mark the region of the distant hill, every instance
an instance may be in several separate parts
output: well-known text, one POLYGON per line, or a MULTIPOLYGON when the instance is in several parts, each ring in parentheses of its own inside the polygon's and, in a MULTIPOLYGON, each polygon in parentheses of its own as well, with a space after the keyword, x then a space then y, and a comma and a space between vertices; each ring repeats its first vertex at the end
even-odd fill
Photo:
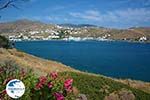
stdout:
POLYGON ((39 30, 43 29, 52 28, 54 27, 54 25, 42 23, 38 21, 33 21, 25 19, 21 20, 19 20, 11 22, 1 23, 0 24, 0 33, 13 33, 24 32, 32 30, 39 30))
POLYGON ((97 27, 99 26, 88 24, 58 24, 59 26, 66 27, 74 28, 78 28, 91 27, 97 27))
POLYGON ((150 42, 150 27, 132 27, 128 29, 115 29, 100 27, 94 25, 86 24, 78 24, 80 25, 74 24, 62 24, 58 25, 50 24, 46 24, 38 21, 34 21, 23 19, 25 20, 19 20, 11 22, 1 23, 0 24, 0 34, 8 36, 11 35, 16 35, 21 33, 23 34, 27 34, 28 37, 29 36, 31 35, 27 33, 31 32, 29 31, 38 31, 40 34, 37 35, 47 37, 52 33, 50 32, 58 33, 58 34, 61 38, 66 37, 72 36, 73 37, 79 37, 83 38, 87 37, 100 38, 98 37, 102 38, 114 40, 118 40, 133 41, 141 41, 150 42))

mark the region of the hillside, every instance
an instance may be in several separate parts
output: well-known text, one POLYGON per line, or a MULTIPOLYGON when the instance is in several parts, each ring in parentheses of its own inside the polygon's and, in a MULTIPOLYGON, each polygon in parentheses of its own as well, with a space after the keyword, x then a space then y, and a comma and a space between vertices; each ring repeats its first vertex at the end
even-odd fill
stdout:
POLYGON ((4 23, 0 23, 0 34, 3 35, 7 36, 9 39, 16 40, 42 40, 61 39, 66 39, 64 40, 74 39, 78 38, 82 40, 88 39, 105 40, 121 40, 126 41, 141 42, 150 42, 150 27, 134 27, 127 29, 115 29, 100 27, 92 25, 86 24, 74 25, 76 24, 67 24, 55 25, 42 23, 37 21, 23 20, 19 20, 17 21, 4 23))
POLYGON ((66 72, 61 74, 65 77, 66 75, 72 77, 74 80, 74 86, 76 86, 79 92, 85 95, 88 99, 89 100, 149 100, 150 98, 150 94, 148 93, 144 93, 143 91, 133 88, 132 88, 127 85, 125 85, 119 82, 117 82, 112 79, 108 78, 98 75, 97 76, 89 74, 82 73, 66 72))
POLYGON ((100 99, 109 100, 149 100, 150 98, 150 83, 141 82, 137 81, 132 81, 114 79, 110 78, 100 75, 92 74, 78 71, 62 64, 54 61, 47 60, 33 56, 17 50, 15 49, 6 49, 0 48, 0 65, 2 65, 5 63, 15 64, 18 66, 27 70, 30 69, 32 69, 34 73, 38 76, 43 75, 45 75, 50 72, 57 71, 61 74, 62 77, 70 77, 74 79, 74 85, 75 89, 74 92, 78 94, 78 93, 82 95, 84 97, 85 95, 88 99, 89 100, 98 100, 100 99))
POLYGON ((95 25, 85 24, 58 24, 59 26, 66 27, 75 28, 79 28, 92 27, 99 27, 95 25))
POLYGON ((57 71, 59 72, 64 71, 73 71, 75 70, 71 68, 60 63, 54 61, 46 60, 30 55, 23 52, 20 52, 15 49, 11 49, 5 50, 7 49, 0 48, 0 64, 7 62, 11 62, 17 64, 17 65, 23 67, 21 68, 29 69, 33 69, 34 72, 38 75, 43 75, 50 72, 57 71))
POLYGON ((33 30, 36 31, 44 30, 49 29, 53 29, 54 27, 54 26, 49 24, 49 25, 36 21, 34 21, 23 19, 25 20, 19 20, 12 22, 4 23, 0 23, 0 32, 1 34, 5 34, 5 36, 14 35, 21 33, 26 33, 33 30))

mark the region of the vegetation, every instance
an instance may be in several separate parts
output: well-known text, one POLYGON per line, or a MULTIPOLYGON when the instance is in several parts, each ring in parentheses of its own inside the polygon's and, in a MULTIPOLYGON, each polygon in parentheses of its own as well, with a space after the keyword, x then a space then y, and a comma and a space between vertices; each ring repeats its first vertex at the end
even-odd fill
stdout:
MULTIPOLYGON (((120 100, 122 100, 120 98, 126 98, 130 97, 136 99, 129 99, 132 100, 149 100, 150 98, 150 94, 144 92, 138 89, 132 88, 119 82, 117 82, 112 79, 108 78, 98 75, 89 74, 80 72, 69 72, 71 71, 63 72, 59 72, 58 74, 54 72, 51 72, 51 74, 36 76, 35 75, 32 70, 28 70, 30 68, 24 69, 17 64, 16 65, 14 61, 7 61, 5 62, 0 64, 0 99, 12 99, 6 94, 5 87, 6 85, 9 80, 14 79, 19 79, 23 81, 26 87, 26 89, 25 93, 21 99, 22 100, 38 99, 42 99, 46 100, 50 99, 52 100, 54 99, 59 100, 57 97, 59 98, 63 98, 62 100, 66 99, 67 100, 74 100, 81 94, 85 95, 88 99, 89 100, 110 100, 105 98, 109 97, 114 98, 109 95, 118 95, 120 100)), ((115 100, 119 100, 118 99, 115 98, 115 100)))
MULTIPOLYGON (((25 98, 26 99, 30 97, 36 97, 40 98, 44 91, 44 95, 50 95, 49 93, 53 94, 52 90, 50 93, 48 86, 47 85, 49 81, 53 81, 49 77, 45 83, 47 84, 41 85, 44 87, 39 90, 40 89, 35 89, 36 85, 41 86, 36 83, 39 83, 41 78, 46 76, 46 78, 50 76, 49 73, 47 76, 47 73, 53 72, 57 70, 59 75, 57 82, 55 86, 58 87, 56 86, 60 87, 58 89, 63 86, 62 84, 65 80, 66 79, 73 79, 73 94, 69 94, 66 99, 70 100, 70 98, 78 97, 80 93, 81 94, 84 94, 88 99, 89 100, 98 100, 103 99, 110 95, 123 94, 123 97, 134 97, 138 100, 150 100, 150 94, 144 92, 140 90, 140 88, 137 89, 129 87, 129 85, 124 85, 123 83, 125 82, 117 82, 112 79, 104 77, 104 76, 97 75, 97 76, 92 74, 82 73, 66 66, 59 63, 54 62, 35 57, 22 52, 20 52, 14 49, 2 49, 1 47, 0 52, 0 63, 1 67, 6 68, 4 69, 8 71, 2 71, 6 73, 5 74, 0 71, 0 75, 1 77, 2 75, 3 79, 2 81, 0 77, 0 93, 6 93, 2 91, 5 89, 4 81, 8 76, 12 76, 15 78, 20 79, 24 82, 26 87, 26 91, 22 98, 21 99, 25 98), (23 68, 26 76, 25 77, 27 78, 21 78, 19 73, 22 73, 22 69, 23 68), (11 66, 14 69, 9 72, 11 66), (32 73, 31 73, 29 69, 32 69, 32 73), (9 58, 12 61, 8 61, 9 58), (10 67, 5 67, 9 65, 10 67), (17 69, 19 70, 17 72, 16 68, 17 69), (44 90, 45 91, 47 92, 45 94, 44 90), (35 95, 32 94, 34 93, 35 95)), ((147 85, 147 90, 149 87, 149 85, 147 85)), ((136 83, 134 83, 135 87, 136 83)), ((144 82, 143 85, 145 86, 144 82)), ((8 98, 6 95, 5 96, 8 98)), ((117 100, 119 99, 114 99, 117 100)))
POLYGON ((62 39, 69 35, 69 31, 68 33, 67 30, 60 30, 58 31, 60 39, 62 39))
MULTIPOLYGON (((80 92, 81 93, 85 94, 89 100, 103 100, 104 98, 112 93, 116 93, 123 90, 124 89, 128 91, 131 91, 132 94, 134 95, 136 100, 150 100, 150 94, 144 92, 140 90, 132 88, 128 86, 121 83, 115 81, 111 79, 106 78, 102 76, 89 75, 86 73, 81 73, 69 72, 65 72, 61 74, 64 76, 65 78, 65 76, 69 76, 73 78, 74 80, 74 86, 77 87, 77 88, 80 92)), ((128 95, 123 95, 124 100, 128 100, 124 98, 128 97, 126 98, 129 98, 129 95, 128 95)), ((111 100, 117 100, 112 98, 111 100)), ((127 93, 127 94, 131 93, 129 92, 127 93)))
POLYGON ((0 48, 7 48, 7 49, 12 47, 11 44, 7 38, 3 36, 0 36, 0 48))
MULTIPOLYGON (((41 76, 39 77, 35 76, 32 70, 26 69, 28 70, 23 69, 13 62, 12 61, 8 61, 3 64, 0 65, 0 99, 4 99, 11 100, 11 98, 6 94, 5 87, 7 83, 8 82, 12 79, 18 79, 22 80, 26 87, 26 90, 24 95, 19 99, 24 100, 29 100, 33 99, 33 100, 37 99, 42 100, 42 99, 47 100, 73 100, 77 99, 79 94, 84 94, 88 99, 89 100, 110 100, 106 98, 110 96, 108 95, 122 95, 118 98, 124 97, 122 98, 134 98, 137 100, 149 100, 150 98, 150 94, 144 92, 140 90, 132 88, 119 82, 117 82, 111 79, 103 77, 104 76, 98 76, 90 74, 78 72, 61 72, 59 73, 53 72, 45 76, 41 76), (75 88, 77 89, 75 91, 74 87, 75 88)), ((112 97, 111 97, 111 99, 117 99, 112 97)), ((133 100, 135 99, 130 99, 133 100)))
POLYGON ((51 73, 46 76, 40 76, 39 78, 34 75, 31 70, 27 70, 21 69, 16 64, 15 66, 14 62, 6 62, 5 64, 1 65, 0 66, 0 100, 9 100, 11 99, 6 93, 5 87, 8 82, 12 79, 18 79, 22 80, 25 85, 26 88, 25 93, 21 99, 22 100, 44 100, 64 100, 65 98, 70 100, 74 100, 74 96, 72 93, 72 87, 73 79, 69 78, 70 79, 65 79, 57 74, 56 72, 51 73))
POLYGON ((26 92, 23 97, 25 99, 29 98, 32 94, 31 95, 31 90, 34 86, 35 82, 35 76, 31 72, 30 70, 27 74, 25 71, 26 70, 21 69, 15 64, 13 63, 15 62, 9 61, 8 62, 4 62, 6 63, 0 65, 0 99, 5 100, 7 100, 12 99, 6 94, 6 90, 5 90, 7 82, 8 82, 12 79, 19 79, 23 81, 26 87, 26 92))
POLYGON ((36 75, 40 76, 41 75, 46 75, 46 73, 52 72, 57 70, 58 72, 61 71, 73 71, 74 69, 72 68, 57 62, 44 59, 36 57, 32 55, 27 54, 23 52, 19 51, 15 49, 8 49, 0 48, 0 62, 5 62, 7 60, 11 60, 17 64, 19 66, 23 68, 30 69, 30 68, 34 70, 33 71, 36 75))

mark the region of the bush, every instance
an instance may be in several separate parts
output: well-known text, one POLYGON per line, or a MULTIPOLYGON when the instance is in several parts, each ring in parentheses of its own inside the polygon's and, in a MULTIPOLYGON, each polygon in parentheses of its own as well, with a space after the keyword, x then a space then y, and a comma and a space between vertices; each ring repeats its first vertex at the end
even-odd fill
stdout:
POLYGON ((63 77, 59 78, 58 77, 58 73, 54 72, 51 73, 46 76, 47 77, 43 76, 39 77, 34 89, 33 90, 33 94, 34 94, 32 98, 36 99, 51 100, 64 100, 64 98, 70 98, 70 95, 74 95, 72 93, 72 87, 73 79, 66 79, 65 81, 63 77))
POLYGON ((35 79, 36 79, 34 75, 31 70, 25 70, 19 67, 11 61, 9 61, 5 62, 6 63, 0 65, 0 99, 8 100, 12 99, 6 94, 5 87, 6 89, 6 85, 10 80, 14 79, 18 79, 23 81, 26 87, 26 91, 23 97, 24 97, 24 100, 28 98, 31 98, 29 97, 33 95, 32 94, 30 90, 32 89, 35 83, 35 79))
POLYGON ((46 76, 40 76, 39 78, 34 75, 31 70, 25 70, 21 68, 14 64, 12 66, 12 62, 7 62, 6 64, 0 65, 0 100, 7 99, 5 100, 10 100, 11 98, 7 95, 5 90, 6 86, 6 85, 10 80, 14 79, 18 79, 22 81, 25 85, 25 94, 19 99, 22 100, 37 100, 35 99, 42 100, 62 100, 67 99, 71 100, 75 98, 74 97, 72 91, 73 91, 72 88, 73 79, 69 78, 70 79, 66 79, 60 76, 59 77, 57 72, 55 72, 51 73, 46 76))
POLYGON ((6 48, 7 49, 12 47, 11 44, 11 43, 6 37, 2 36, 0 36, 0 48, 6 48))
POLYGON ((150 94, 148 93, 146 93, 140 90, 132 88, 127 85, 117 82, 112 79, 108 78, 106 78, 102 76, 89 75, 84 73, 68 72, 63 72, 61 73, 60 73, 62 77, 64 77, 68 76, 73 78, 74 80, 74 87, 77 87, 78 91, 80 91, 80 93, 85 94, 88 99, 91 100, 102 100, 106 97, 104 96, 108 96, 108 95, 113 93, 117 91, 122 91, 122 89, 125 89, 129 91, 133 91, 132 92, 135 96, 136 100, 150 100, 150 94))

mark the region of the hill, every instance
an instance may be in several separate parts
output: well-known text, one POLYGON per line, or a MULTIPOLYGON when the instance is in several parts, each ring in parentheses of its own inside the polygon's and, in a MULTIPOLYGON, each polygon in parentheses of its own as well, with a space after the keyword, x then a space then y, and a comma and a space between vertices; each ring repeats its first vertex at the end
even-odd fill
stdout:
POLYGON ((36 73, 35 74, 39 75, 43 75, 50 72, 57 71, 59 72, 64 71, 73 71, 75 70, 70 67, 54 61, 46 60, 30 55, 23 52, 21 52, 15 49, 11 49, 5 50, 7 49, 0 48, 0 64, 7 62, 12 62, 23 68, 28 69, 34 69, 32 70, 36 73))
POLYGON ((24 33, 28 32, 32 30, 37 31, 48 29, 53 29, 54 26, 49 24, 48 25, 37 21, 33 21, 25 19, 21 20, 19 20, 11 22, 4 23, 0 23, 0 31, 1 35, 3 33, 6 35, 10 35, 15 34, 24 33))
POLYGON ((85 28, 90 27, 97 27, 99 26, 88 24, 57 24, 60 26, 64 27, 77 28, 84 28, 87 27, 85 28))
POLYGON ((114 81, 113 79, 107 78, 103 76, 97 75, 97 76, 89 74, 83 73, 67 72, 63 73, 62 75, 66 76, 65 75, 69 76, 73 78, 75 83, 74 82, 74 86, 76 86, 79 92, 87 96, 88 100, 148 100, 150 99, 150 95, 149 93, 145 93, 142 91, 138 89, 132 88, 130 86, 123 84, 119 82, 114 81))
POLYGON ((17 21, 4 23, 0 23, 0 34, 3 35, 7 36, 9 38, 19 39, 28 40, 41 40, 60 39, 68 39, 74 37, 72 38, 92 39, 105 40, 103 39, 110 40, 119 40, 124 41, 141 42, 150 42, 150 27, 134 27, 127 29, 115 29, 100 27, 92 25, 86 24, 81 24, 77 25, 73 24, 60 24, 62 25, 47 24, 40 22, 36 21, 24 20, 19 20, 17 21))

